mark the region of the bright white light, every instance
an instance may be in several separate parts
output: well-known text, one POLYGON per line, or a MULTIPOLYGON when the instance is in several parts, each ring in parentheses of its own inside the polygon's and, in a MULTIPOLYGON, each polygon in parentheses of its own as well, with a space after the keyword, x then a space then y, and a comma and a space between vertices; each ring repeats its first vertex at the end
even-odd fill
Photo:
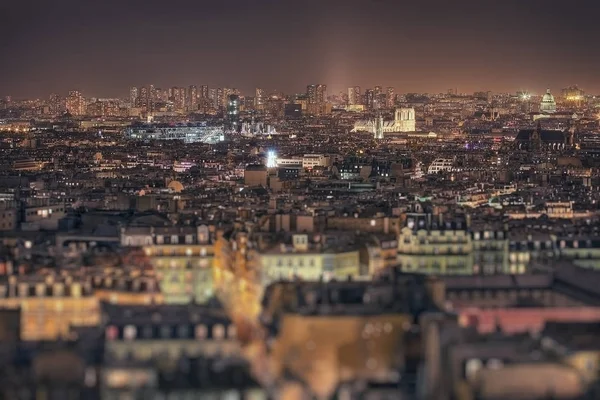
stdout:
POLYGON ((276 151, 270 150, 267 154, 267 167, 269 168, 273 168, 277 167, 277 156, 275 152, 276 151))

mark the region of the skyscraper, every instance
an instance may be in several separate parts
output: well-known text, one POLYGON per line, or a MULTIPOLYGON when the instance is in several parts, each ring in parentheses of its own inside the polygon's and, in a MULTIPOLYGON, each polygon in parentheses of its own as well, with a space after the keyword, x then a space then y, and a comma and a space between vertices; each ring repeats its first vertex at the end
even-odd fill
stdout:
POLYGON ((186 96, 187 98, 186 91, 187 93, 186 88, 174 87, 170 89, 171 95, 171 100, 173 103, 176 110, 181 111, 185 110, 186 104, 186 96))
POLYGON ((217 108, 217 100, 218 96, 217 89, 211 88, 213 89, 209 89, 209 99, 211 107, 217 108))
POLYGON ((189 88, 188 93, 188 98, 189 96, 188 102, 188 106, 190 110, 194 111, 198 109, 198 93, 197 86, 193 85, 192 84, 189 88))
POLYGON ((349 105, 353 105, 356 104, 356 99, 354 95, 354 87, 350 87, 347 89, 348 103, 349 105))
POLYGON ((386 91, 386 107, 389 108, 393 108, 395 103, 395 91, 393 87, 388 87, 386 91))
POLYGON ((130 102, 132 106, 135 106, 137 102, 137 100, 139 96, 139 91, 137 87, 131 87, 130 90, 130 102))
POLYGON ((221 88, 217 88, 216 91, 215 108, 219 110, 222 110, 223 108, 223 98, 224 100, 223 93, 223 89, 221 88))
POLYGON ((354 89, 354 98, 356 102, 355 104, 362 104, 361 91, 361 90, 360 86, 355 86, 354 89))
POLYGON ((264 108, 264 90, 261 88, 256 88, 255 91, 254 105, 257 110, 263 110, 264 108))
POLYGON ((202 99, 208 99, 209 97, 209 89, 207 85, 202 85, 201 88, 201 95, 202 99))
POLYGON ((228 95, 227 112, 227 118, 230 124, 230 128, 233 130, 236 130, 238 124, 240 108, 240 100, 239 96, 235 94, 228 95))
POLYGON ((323 84, 319 84, 316 88, 316 103, 319 104, 324 104, 327 100, 327 95, 326 90, 327 92, 327 86, 323 84))
POLYGON ((158 100, 157 91, 154 85, 151 84, 149 88, 148 98, 147 105, 147 110, 151 112, 152 111, 154 111, 154 105, 157 100, 158 100))
POLYGON ((384 94, 381 86, 375 86, 373 96, 373 108, 378 109, 382 107, 385 103, 385 94, 384 94))
POLYGON ((69 95, 66 102, 67 111, 74 116, 80 116, 85 114, 85 104, 84 99, 81 93, 77 90, 69 91, 69 95))
POLYGON ((317 97, 316 90, 317 86, 315 85, 309 85, 308 84, 306 93, 309 105, 310 104, 316 104, 317 102, 317 97))
POLYGON ((229 88, 223 88, 223 92, 221 101, 222 103, 222 105, 221 105, 223 109, 227 108, 229 100, 229 97, 232 93, 233 95, 233 89, 229 88))
POLYGON ((319 84, 317 85, 308 85, 306 95, 307 93, 308 104, 324 104, 327 98, 326 93, 327 86, 323 84, 319 84))
POLYGON ((57 94, 51 94, 49 98, 49 113, 52 115, 56 115, 60 114, 64 111, 65 105, 65 103, 63 99, 57 94))
POLYGON ((148 89, 145 87, 141 87, 139 90, 139 95, 136 101, 136 107, 138 107, 142 108, 147 106, 148 93, 148 89))
POLYGON ((365 94, 365 104, 368 109, 371 109, 375 108, 375 93, 373 89, 366 89, 365 94))

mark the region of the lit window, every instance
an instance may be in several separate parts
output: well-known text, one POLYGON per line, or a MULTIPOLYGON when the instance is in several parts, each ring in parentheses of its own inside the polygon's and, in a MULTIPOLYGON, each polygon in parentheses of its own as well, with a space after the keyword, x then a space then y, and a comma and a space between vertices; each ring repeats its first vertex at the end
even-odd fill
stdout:
POLYGON ((128 340, 132 340, 135 339, 137 332, 137 330, 135 326, 131 325, 127 325, 124 329, 123 334, 124 339, 128 340))
POLYGON ((467 361, 465 368, 465 373, 467 380, 472 380, 476 378, 477 373, 481 370, 482 366, 482 362, 478 359, 471 359, 467 361))
POLYGON ((204 325, 197 325, 195 329, 195 335, 197 339, 205 339, 207 336, 208 330, 207 332, 207 327, 204 325))
POLYGON ((218 324, 214 326, 212 331, 213 335, 213 339, 223 339, 223 338, 225 334, 225 330, 223 326, 224 325, 218 324))
POLYGON ((106 338, 109 340, 113 340, 117 339, 118 335, 118 328, 115 326, 108 326, 105 331, 106 338))

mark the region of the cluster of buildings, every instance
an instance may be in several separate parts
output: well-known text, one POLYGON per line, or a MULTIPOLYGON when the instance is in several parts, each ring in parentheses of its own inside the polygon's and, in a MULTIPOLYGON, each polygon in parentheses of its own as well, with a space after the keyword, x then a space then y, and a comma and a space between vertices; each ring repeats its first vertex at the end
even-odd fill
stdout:
POLYGON ((254 97, 207 88, 133 88, 129 99, 115 99, 116 107, 141 111, 102 119, 87 113, 91 103, 73 91, 57 112, 47 112, 44 102, 11 100, 0 105, 0 359, 0 398, 170 398, 302 399, 306 398, 473 399, 597 399, 600 392, 600 351, 595 339, 600 335, 600 128, 597 117, 600 101, 572 87, 559 96, 521 94, 398 94, 391 88, 327 95, 326 85, 308 85, 306 93, 290 96, 257 90, 254 97))

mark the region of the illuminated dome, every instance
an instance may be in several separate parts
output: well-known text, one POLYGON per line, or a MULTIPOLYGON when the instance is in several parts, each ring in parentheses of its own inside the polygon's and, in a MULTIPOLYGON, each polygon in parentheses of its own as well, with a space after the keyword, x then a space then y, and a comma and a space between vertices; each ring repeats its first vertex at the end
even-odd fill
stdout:
POLYGON ((556 112, 556 104, 555 100, 553 96, 550 92, 550 89, 547 89, 547 92, 543 95, 542 100, 540 104, 540 112, 547 113, 552 113, 556 112))
POLYGON ((179 181, 173 180, 175 181, 171 181, 168 185, 168 189, 170 189, 174 192, 177 193, 181 193, 179 192, 183 191, 184 187, 179 181))

